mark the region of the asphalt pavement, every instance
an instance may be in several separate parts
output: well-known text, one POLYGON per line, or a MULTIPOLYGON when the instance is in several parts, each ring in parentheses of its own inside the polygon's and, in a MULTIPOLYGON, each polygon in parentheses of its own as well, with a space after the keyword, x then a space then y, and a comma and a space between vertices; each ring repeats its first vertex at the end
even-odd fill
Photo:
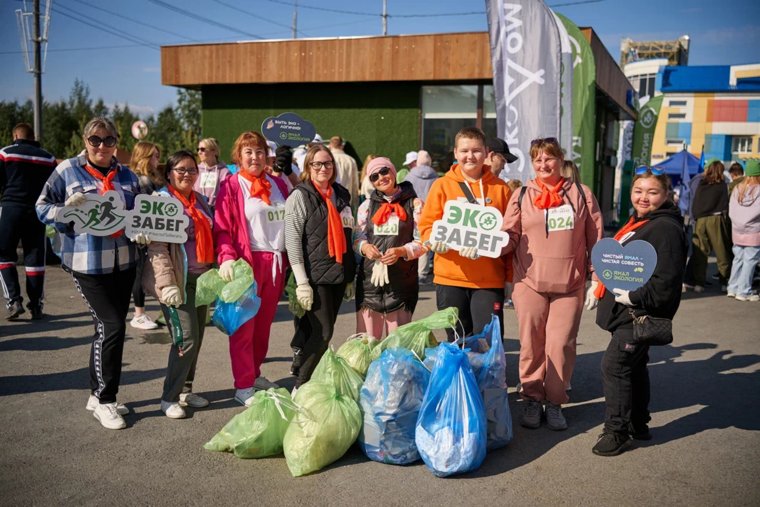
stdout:
MULTIPOLYGON (((518 348, 515 314, 507 309, 505 326, 510 404, 515 424, 515 438, 508 447, 489 453, 482 467, 473 473, 438 479, 420 462, 406 467, 370 462, 355 445, 337 462, 309 476, 293 479, 282 456, 258 460, 239 460, 231 454, 205 451, 202 446, 233 416, 244 409, 234 402, 227 337, 213 327, 207 327, 194 390, 211 401, 209 408, 188 411, 188 419, 171 421, 158 409, 170 342, 166 328, 148 332, 128 328, 119 401, 130 407, 126 430, 105 430, 85 407, 88 395, 88 359, 93 331, 91 318, 70 277, 58 267, 47 268, 45 320, 28 321, 28 312, 17 322, 0 321, 0 505, 183 505, 560 505, 760 505, 760 303, 738 302, 719 293, 716 280, 703 294, 687 293, 674 322, 674 345, 650 350, 652 441, 639 443, 617 458, 595 457, 590 451, 601 431, 604 412, 599 363, 610 336, 594 325, 594 312, 584 312, 578 339, 578 359, 572 383, 571 401, 564 409, 570 428, 562 432, 524 429, 517 424, 522 407, 516 395, 518 348)), ((292 318, 282 300, 272 330, 269 355, 262 372, 270 379, 290 388, 295 380, 289 375, 292 318)), ((335 349, 355 330, 354 302, 344 303, 333 341, 335 349)), ((433 286, 423 289, 415 317, 424 317, 436 310, 433 286)), ((148 300, 148 312, 155 317, 159 313, 155 301, 148 300)))

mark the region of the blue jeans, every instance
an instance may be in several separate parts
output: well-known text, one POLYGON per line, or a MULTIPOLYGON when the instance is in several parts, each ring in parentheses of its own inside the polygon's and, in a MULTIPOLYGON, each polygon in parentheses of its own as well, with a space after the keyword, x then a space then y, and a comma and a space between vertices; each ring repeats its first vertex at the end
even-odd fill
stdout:
POLYGON ((733 251, 734 257, 730 277, 727 288, 728 293, 745 296, 750 294, 752 286, 754 270, 760 259, 760 246, 743 246, 733 245, 733 251))

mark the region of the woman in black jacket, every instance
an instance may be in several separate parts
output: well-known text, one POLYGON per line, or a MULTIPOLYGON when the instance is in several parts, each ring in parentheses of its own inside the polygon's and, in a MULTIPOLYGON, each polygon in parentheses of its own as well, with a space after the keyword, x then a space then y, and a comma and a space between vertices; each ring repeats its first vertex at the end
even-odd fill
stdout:
POLYGON ((631 198, 635 213, 615 238, 623 244, 636 240, 643 240, 651 244, 657 253, 657 264, 650 279, 641 287, 632 291, 614 289, 612 293, 600 286, 596 296, 601 296, 596 321, 600 327, 611 332, 612 336, 602 361, 602 370, 606 409, 604 431, 592 450, 597 455, 614 456, 624 451, 630 443, 630 439, 651 440, 648 424, 650 417, 649 411, 650 387, 647 367, 649 346, 632 344, 633 327, 630 309, 656 317, 672 319, 679 306, 687 250, 682 218, 677 207, 669 198, 670 183, 668 177, 658 170, 646 168, 637 172, 633 180, 631 198))

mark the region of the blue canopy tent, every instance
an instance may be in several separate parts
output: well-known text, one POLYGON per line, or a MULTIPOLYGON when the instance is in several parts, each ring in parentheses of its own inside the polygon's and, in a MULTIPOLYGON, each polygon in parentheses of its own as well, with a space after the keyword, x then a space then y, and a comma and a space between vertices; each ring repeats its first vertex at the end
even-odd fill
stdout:
POLYGON ((685 149, 653 167, 664 171, 670 177, 673 185, 679 195, 679 207, 683 213, 687 213, 691 198, 689 189, 689 185, 691 178, 703 170, 700 159, 691 154, 685 149))

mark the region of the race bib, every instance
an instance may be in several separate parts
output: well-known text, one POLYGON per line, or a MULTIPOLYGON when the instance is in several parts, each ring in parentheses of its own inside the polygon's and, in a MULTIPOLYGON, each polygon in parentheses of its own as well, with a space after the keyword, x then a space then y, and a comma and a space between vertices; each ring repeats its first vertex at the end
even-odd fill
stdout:
POLYGON ((374 225, 374 235, 379 236, 397 236, 399 231, 399 217, 394 214, 392 214, 384 224, 378 225, 374 225))
POLYGON ((353 229, 354 225, 354 220, 351 208, 347 206, 341 211, 340 215, 343 228, 348 228, 353 229))
POLYGON ((547 227, 549 232, 554 232, 566 230, 572 230, 574 227, 574 213, 572 207, 566 204, 555 208, 548 209, 546 215, 547 227))
POLYGON ((266 218, 267 222, 271 224, 284 221, 285 211, 285 206, 283 202, 278 204, 274 204, 270 206, 266 209, 266 218))
POLYGON ((204 189, 215 189, 217 184, 218 175, 216 171, 211 172, 205 172, 201 173, 200 178, 200 187, 204 189))

